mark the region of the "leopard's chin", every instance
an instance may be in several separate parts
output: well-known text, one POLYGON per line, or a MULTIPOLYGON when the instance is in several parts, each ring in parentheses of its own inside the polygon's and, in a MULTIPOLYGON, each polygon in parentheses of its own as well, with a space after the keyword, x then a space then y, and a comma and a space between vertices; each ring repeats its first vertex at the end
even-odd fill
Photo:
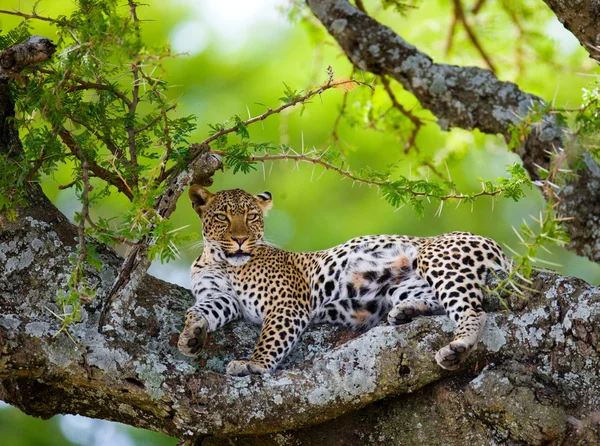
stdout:
POLYGON ((228 263, 232 265, 233 266, 240 266, 245 264, 252 258, 251 254, 245 252, 239 251, 236 252, 231 254, 227 253, 225 257, 228 263))

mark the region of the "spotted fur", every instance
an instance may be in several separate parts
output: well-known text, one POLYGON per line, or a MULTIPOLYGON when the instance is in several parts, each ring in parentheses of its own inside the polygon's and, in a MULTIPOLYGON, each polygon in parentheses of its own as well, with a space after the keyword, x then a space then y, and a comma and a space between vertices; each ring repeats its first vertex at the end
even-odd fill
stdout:
POLYGON ((467 233, 454 233, 428 238, 388 235, 359 237, 328 250, 298 253, 281 250, 264 242, 264 216, 273 204, 269 192, 253 196, 239 189, 223 191, 214 194, 194 184, 189 192, 193 207, 202 219, 205 250, 191 267, 192 289, 197 301, 187 312, 185 326, 179 338, 178 346, 181 352, 189 356, 197 356, 208 333, 239 317, 262 325, 261 334, 250 361, 232 361, 227 367, 227 373, 233 375, 261 374, 274 371, 283 358, 292 350, 310 323, 335 323, 361 330, 369 329, 385 318, 393 325, 406 323, 418 316, 445 313, 458 324, 454 340, 436 354, 437 364, 448 369, 456 369, 476 346, 486 319, 481 304, 483 284, 489 269, 505 269, 505 258, 497 244, 489 239, 467 233))

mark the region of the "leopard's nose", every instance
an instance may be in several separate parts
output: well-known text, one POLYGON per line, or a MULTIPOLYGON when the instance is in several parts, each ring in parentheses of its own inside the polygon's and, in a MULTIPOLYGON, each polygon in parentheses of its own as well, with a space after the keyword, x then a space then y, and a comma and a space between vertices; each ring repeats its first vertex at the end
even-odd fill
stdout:
POLYGON ((238 244, 241 247, 243 244, 248 238, 249 237, 241 238, 234 238, 234 239, 238 244))

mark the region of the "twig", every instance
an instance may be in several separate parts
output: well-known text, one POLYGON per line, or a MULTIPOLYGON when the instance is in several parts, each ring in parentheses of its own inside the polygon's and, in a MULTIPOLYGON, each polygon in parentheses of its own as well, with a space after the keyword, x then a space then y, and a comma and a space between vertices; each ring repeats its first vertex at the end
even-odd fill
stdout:
MULTIPOLYGON (((140 68, 137 61, 133 63, 132 70, 133 79, 132 100, 129 105, 129 112, 131 116, 129 121, 130 123, 126 128, 128 136, 129 152, 129 159, 133 167, 131 170, 132 178, 132 185, 137 191, 138 185, 138 179, 137 166, 138 168, 137 152, 135 136, 136 135, 134 125, 133 127, 134 118, 139 100, 139 74, 140 68)), ((135 9, 132 5, 133 10, 133 14, 135 14, 135 9)), ((133 2, 129 0, 130 6, 133 2)))
MULTIPOLYGON (((113 174, 113 173, 95 163, 95 162, 88 159, 87 161, 89 170, 97 177, 116 187, 118 190, 131 200, 133 199, 133 195, 128 186, 122 178, 113 174)), ((72 154, 82 162, 86 159, 81 149, 69 131, 63 129, 57 133, 63 142, 70 150, 72 154)))
POLYGON ((452 48, 454 42, 454 38, 458 21, 457 15, 455 13, 452 18, 452 20, 448 33, 448 35, 445 47, 445 55, 447 56, 449 55, 452 48))
POLYGON ((484 5, 486 0, 478 0, 474 6, 472 7, 471 12, 474 15, 478 14, 484 5))
POLYGON ((58 188, 60 190, 65 190, 70 188, 74 186, 78 181, 78 179, 77 179, 63 185, 59 185, 58 188))
MULTIPOLYGON (((70 85, 64 90, 67 92, 86 90, 90 90, 107 91, 112 93, 120 99, 129 107, 132 101, 121 91, 113 86, 113 85, 96 82, 90 82, 83 79, 70 73, 66 78, 76 83, 76 85, 70 85)), ((49 69, 37 68, 36 70, 41 73, 52 75, 57 75, 57 72, 49 69)))
MULTIPOLYGON (((163 112, 153 119, 147 124, 141 127, 134 130, 136 134, 146 130, 151 127, 163 118, 163 112)), ((177 106, 175 103, 168 108, 164 111, 165 113, 175 109, 177 106)))
POLYGON ((89 192, 91 188, 89 180, 89 165, 87 160, 81 153, 82 163, 82 177, 83 187, 81 196, 82 206, 80 221, 77 228, 80 251, 76 268, 76 277, 79 278, 79 274, 81 271, 81 267, 87 258, 87 247, 85 241, 85 223, 89 215, 89 192))
POLYGON ((356 7, 361 11, 367 14, 367 12, 365 8, 362 0, 355 0, 356 7))
MULTIPOLYGON (((43 144, 41 148, 37 159, 35 163, 29 170, 29 171, 25 177, 24 181, 31 181, 35 175, 42 166, 45 160, 44 156, 46 145, 47 144, 43 144)), ((56 138, 58 131, 58 126, 54 124, 52 131, 51 138, 52 140, 56 138)))
MULTIPOLYGON (((347 99, 350 91, 345 91, 343 97, 339 112, 335 119, 331 136, 335 141, 339 141, 338 128, 342 118, 344 116, 347 105, 347 99)), ((351 71, 350 78, 354 78, 353 77, 355 73, 356 69, 353 65, 352 73, 351 71)))
POLYGON ((403 115, 409 119, 414 126, 413 130, 406 145, 405 146, 404 153, 407 154, 412 146, 418 151, 415 143, 417 135, 421 128, 423 123, 420 119, 408 110, 401 104, 399 103, 390 86, 389 81, 386 76, 381 76, 381 80, 385 90, 393 104, 394 108, 400 111, 403 115))
POLYGON ((114 94, 125 103, 128 107, 131 106, 131 101, 124 93, 110 85, 84 81, 85 80, 80 79, 76 80, 78 85, 73 85, 65 89, 68 92, 83 90, 89 90, 108 91, 114 94))
POLYGON ((519 77, 523 73, 524 69, 523 50, 522 42, 524 41, 526 32, 522 25, 518 16, 515 12, 510 3, 505 0, 502 1, 502 6, 517 29, 517 36, 515 48, 515 53, 518 72, 519 77))
POLYGON ((97 138, 101 142, 102 142, 113 155, 117 159, 124 163, 129 163, 129 159, 123 158, 123 154, 120 148, 116 144, 108 135, 104 134, 100 134, 100 132, 94 128, 86 121, 78 118, 70 114, 64 114, 68 119, 80 125, 85 128, 97 138))
POLYGON ((18 16, 27 19, 32 19, 54 23, 62 26, 66 26, 72 28, 72 29, 77 28, 73 24, 65 20, 60 20, 49 17, 41 16, 34 12, 31 14, 29 14, 18 11, 0 10, 0 14, 4 14, 18 16))
POLYGON ((471 42, 484 60, 489 69, 496 74, 496 69, 490 58, 485 51, 479 41, 475 33, 468 22, 465 15, 463 6, 461 0, 453 0, 454 6, 455 16, 456 20, 461 22, 463 25, 471 42))
MULTIPOLYGON (((303 96, 296 98, 289 102, 284 104, 277 108, 273 109, 269 109, 264 113, 253 118, 247 120, 242 123, 245 125, 249 125, 259 121, 263 121, 271 115, 280 113, 284 110, 300 103, 304 103, 313 97, 333 88, 350 83, 361 85, 365 85, 372 88, 368 83, 353 80, 345 80, 337 82, 328 82, 314 90, 310 90, 303 96)), ((204 140, 201 144, 207 144, 227 134, 234 132, 238 130, 238 126, 233 126, 219 131, 204 140)))
MULTIPOLYGON (((328 81, 317 89, 308 91, 305 95, 298 97, 274 109, 270 108, 264 113, 242 122, 246 126, 266 119, 272 115, 280 113, 285 110, 301 103, 306 103, 309 99, 326 91, 332 88, 351 83, 359 85, 365 85, 373 90, 373 87, 367 83, 355 80, 345 80, 337 82, 328 81)), ((237 125, 220 130, 207 138, 196 146, 201 147, 214 141, 225 135, 232 133, 238 130, 238 126, 237 125)), ((170 177, 179 173, 182 168, 175 166, 165 171, 165 177, 170 177)), ((200 153, 198 152, 193 152, 188 163, 193 162, 200 153)))
POLYGON ((169 135, 169 125, 167 117, 167 112, 171 109, 168 109, 161 112, 161 116, 163 117, 164 123, 163 133, 165 137, 166 141, 166 149, 164 153, 163 158, 160 165, 160 170, 159 174, 157 178, 157 183, 159 184, 165 179, 166 166, 172 151, 172 141, 169 135))
MULTIPOLYGON (((131 169, 132 181, 133 186, 137 191, 138 185, 138 174, 137 169, 138 165, 137 154, 137 149, 135 137, 136 133, 133 124, 135 115, 139 101, 139 77, 141 69, 139 63, 139 53, 137 53, 131 70, 133 78, 132 99, 129 105, 129 112, 131 116, 130 125, 127 126, 128 141, 129 147, 129 156, 133 169, 131 169)), ((139 20, 137 16, 137 4, 132 0, 128 0, 128 4, 130 8, 130 13, 133 20, 137 39, 139 42, 140 36, 139 20)))
POLYGON ((139 22, 139 20, 137 16, 137 9, 136 11, 137 6, 139 5, 132 0, 128 0, 128 3, 130 7, 130 13, 132 18, 136 23, 136 27, 139 22))

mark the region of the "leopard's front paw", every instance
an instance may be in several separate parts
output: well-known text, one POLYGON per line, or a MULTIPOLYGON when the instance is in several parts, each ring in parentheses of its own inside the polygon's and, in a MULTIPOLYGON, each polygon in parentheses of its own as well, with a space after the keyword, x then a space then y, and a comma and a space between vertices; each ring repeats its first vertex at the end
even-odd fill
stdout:
POLYGON ((452 342, 438 351, 435 356, 436 361, 440 367, 449 370, 456 370, 460 365, 469 355, 473 349, 471 345, 464 340, 457 340, 452 342))
POLYGON ((234 360, 234 361, 229 362, 226 368, 226 374, 232 376, 237 376, 241 377, 253 374, 262 375, 270 371, 267 368, 263 367, 258 364, 251 361, 234 360))
POLYGON ((207 338, 207 322, 205 318, 193 312, 188 312, 186 316, 186 323, 184 328, 179 337, 178 344, 178 348, 180 352, 187 356, 194 357, 198 355, 207 338))

